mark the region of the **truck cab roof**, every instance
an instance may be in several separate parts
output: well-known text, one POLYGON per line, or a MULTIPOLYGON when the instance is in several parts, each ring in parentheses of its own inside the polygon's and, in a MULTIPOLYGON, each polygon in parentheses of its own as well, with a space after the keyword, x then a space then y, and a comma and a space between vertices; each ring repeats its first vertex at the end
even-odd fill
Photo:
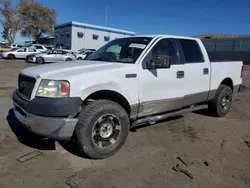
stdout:
POLYGON ((151 35, 138 35, 127 37, 127 38, 142 37, 156 38, 157 36, 157 38, 160 37, 172 38, 183 39, 198 40, 200 40, 198 38, 190 37, 183 36, 171 35, 166 35, 154 34, 156 35, 153 34, 151 35))

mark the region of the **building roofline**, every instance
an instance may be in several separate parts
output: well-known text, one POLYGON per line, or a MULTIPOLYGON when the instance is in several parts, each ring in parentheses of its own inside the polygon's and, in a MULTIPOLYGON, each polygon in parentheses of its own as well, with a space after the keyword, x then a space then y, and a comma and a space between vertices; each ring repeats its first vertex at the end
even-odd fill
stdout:
POLYGON ((112 31, 117 32, 119 32, 127 34, 135 35, 135 32, 131 31, 118 29, 107 27, 95 25, 84 23, 83 23, 72 21, 73 22, 68 22, 63 24, 59 24, 54 27, 59 27, 70 24, 73 25, 77 25, 85 27, 90 27, 94 29, 97 29, 108 30, 112 32, 112 31))

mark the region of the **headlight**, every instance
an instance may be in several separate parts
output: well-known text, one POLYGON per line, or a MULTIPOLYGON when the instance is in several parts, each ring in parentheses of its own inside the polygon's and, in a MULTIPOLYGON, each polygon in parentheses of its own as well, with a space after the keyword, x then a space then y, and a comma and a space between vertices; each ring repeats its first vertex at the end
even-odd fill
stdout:
POLYGON ((65 81, 47 80, 42 80, 37 90, 36 95, 36 96, 43 97, 59 98, 62 97, 69 97, 70 90, 70 86, 69 82, 65 81))

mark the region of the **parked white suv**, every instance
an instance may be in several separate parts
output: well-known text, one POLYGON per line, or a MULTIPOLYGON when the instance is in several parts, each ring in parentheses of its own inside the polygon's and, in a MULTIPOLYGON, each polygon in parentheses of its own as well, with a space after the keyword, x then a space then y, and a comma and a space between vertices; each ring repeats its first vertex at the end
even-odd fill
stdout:
POLYGON ((122 147, 128 135, 130 127, 139 124, 158 121, 173 116, 179 115, 184 113, 208 108, 216 116, 223 116, 227 114, 231 106, 233 93, 242 90, 242 75, 243 65, 241 61, 229 62, 210 62, 208 55, 200 39, 165 35, 156 35, 154 36, 138 36, 118 39, 111 41, 87 57, 85 61, 76 61, 39 66, 24 69, 19 75, 17 88, 13 93, 14 113, 23 125, 33 132, 42 136, 56 140, 65 140, 74 139, 80 152, 92 158, 100 159, 113 155, 122 147))

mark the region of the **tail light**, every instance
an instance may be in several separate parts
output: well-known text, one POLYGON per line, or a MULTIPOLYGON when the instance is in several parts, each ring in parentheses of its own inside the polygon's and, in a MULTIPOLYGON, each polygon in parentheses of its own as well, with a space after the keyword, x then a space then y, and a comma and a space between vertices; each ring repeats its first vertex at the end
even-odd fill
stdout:
POLYGON ((240 78, 243 78, 243 69, 244 69, 242 64, 241 70, 241 74, 240 78))

